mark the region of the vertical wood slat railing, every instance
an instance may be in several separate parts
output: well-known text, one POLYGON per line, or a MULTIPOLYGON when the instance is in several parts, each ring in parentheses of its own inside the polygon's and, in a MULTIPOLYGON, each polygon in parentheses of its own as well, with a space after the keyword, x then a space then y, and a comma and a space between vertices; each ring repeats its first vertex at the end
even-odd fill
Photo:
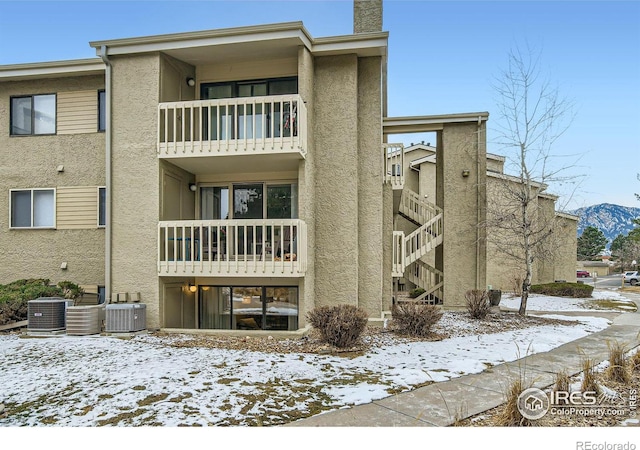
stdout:
POLYGON ((304 157, 307 151, 306 136, 307 117, 306 106, 299 94, 235 98, 159 103, 158 108, 158 130, 157 143, 158 153, 160 157, 200 156, 222 154, 239 154, 259 152, 298 152, 304 157))
POLYGON ((297 219, 239 219, 235 220, 211 220, 161 221, 158 225, 158 271, 160 275, 177 276, 243 276, 247 275, 260 276, 303 276, 306 271, 307 261, 307 233, 305 221, 297 219))

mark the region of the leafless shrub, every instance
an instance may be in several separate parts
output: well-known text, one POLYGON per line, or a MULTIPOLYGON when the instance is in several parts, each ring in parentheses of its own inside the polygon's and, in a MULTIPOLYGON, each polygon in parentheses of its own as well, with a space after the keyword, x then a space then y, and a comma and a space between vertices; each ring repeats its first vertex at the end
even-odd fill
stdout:
POLYGON ((341 304, 333 307, 325 306, 316 308, 307 314, 307 318, 313 327, 319 330, 324 341, 330 344, 340 348, 350 347, 357 343, 367 324, 368 318, 368 314, 360 308, 350 305, 341 304))
POLYGON ((442 318, 442 310, 437 305, 421 305, 411 302, 395 304, 392 309, 392 315, 397 331, 402 334, 406 334, 411 336, 426 337, 431 333, 432 327, 442 318))
POLYGON ((608 345, 609 351, 609 366, 606 371, 606 375, 609 380, 621 383, 626 383, 630 380, 630 376, 628 368, 628 358, 626 354, 626 348, 618 342, 608 345))
POLYGON ((465 293, 466 305, 467 310, 473 319, 484 319, 490 311, 491 306, 488 292, 484 290, 470 290, 465 293))

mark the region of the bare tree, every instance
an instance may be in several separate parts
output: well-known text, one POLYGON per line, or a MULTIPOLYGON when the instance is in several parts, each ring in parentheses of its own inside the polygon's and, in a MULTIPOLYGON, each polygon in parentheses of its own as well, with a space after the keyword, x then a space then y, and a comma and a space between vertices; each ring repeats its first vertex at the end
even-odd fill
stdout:
POLYGON ((557 88, 541 75, 540 64, 540 54, 527 47, 526 53, 517 48, 509 53, 507 66, 495 80, 494 89, 497 95, 497 125, 495 142, 501 147, 512 175, 506 175, 497 192, 488 194, 489 200, 487 214, 488 240, 502 254, 513 261, 522 272, 522 287, 519 314, 525 315, 534 267, 534 261, 554 258, 554 252, 563 247, 560 234, 555 232, 558 221, 555 215, 555 202, 558 197, 544 193, 550 183, 571 183, 577 177, 565 174, 566 169, 573 165, 559 164, 555 161, 563 156, 552 154, 552 147, 559 137, 568 129, 573 117, 573 102, 561 97, 557 88))

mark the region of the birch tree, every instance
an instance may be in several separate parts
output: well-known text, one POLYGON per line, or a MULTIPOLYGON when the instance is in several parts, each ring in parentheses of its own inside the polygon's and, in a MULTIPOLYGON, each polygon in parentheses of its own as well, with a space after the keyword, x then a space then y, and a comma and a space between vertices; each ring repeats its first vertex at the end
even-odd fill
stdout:
MULTIPOLYGON (((487 211, 487 227, 494 230, 489 234, 496 238, 493 243, 500 252, 514 261, 522 272, 522 287, 519 314, 525 316, 535 260, 553 257, 553 251, 561 245, 553 240, 559 237, 559 233, 554 233, 556 221, 555 212, 551 214, 541 208, 541 196, 551 182, 571 182, 574 176, 564 175, 567 165, 557 162, 562 156, 553 154, 553 146, 561 135, 568 129, 573 117, 573 103, 560 95, 558 88, 542 75, 540 53, 527 48, 525 53, 516 47, 509 52, 506 68, 500 71, 493 85, 497 98, 497 116, 494 142, 499 146, 505 157, 510 176, 506 176, 500 188, 501 192, 491 198, 487 211)), ((556 202, 554 196, 547 196, 548 201, 556 202)))

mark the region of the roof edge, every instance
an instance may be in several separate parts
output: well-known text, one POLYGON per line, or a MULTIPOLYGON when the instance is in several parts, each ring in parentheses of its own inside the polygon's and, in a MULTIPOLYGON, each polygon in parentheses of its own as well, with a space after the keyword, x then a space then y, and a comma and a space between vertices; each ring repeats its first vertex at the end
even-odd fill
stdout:
POLYGON ((108 47, 114 47, 147 44, 155 44, 165 42, 176 42, 188 40, 199 39, 213 38, 270 32, 293 31, 302 31, 310 41, 313 40, 301 21, 295 21, 272 24, 236 27, 197 31, 136 37, 94 41, 89 42, 90 46, 97 49, 104 45, 108 47))
POLYGON ((4 81, 34 78, 42 78, 58 76, 84 75, 104 72, 105 68, 104 62, 99 58, 56 61, 28 63, 5 65, 0 65, 0 81, 4 81))

